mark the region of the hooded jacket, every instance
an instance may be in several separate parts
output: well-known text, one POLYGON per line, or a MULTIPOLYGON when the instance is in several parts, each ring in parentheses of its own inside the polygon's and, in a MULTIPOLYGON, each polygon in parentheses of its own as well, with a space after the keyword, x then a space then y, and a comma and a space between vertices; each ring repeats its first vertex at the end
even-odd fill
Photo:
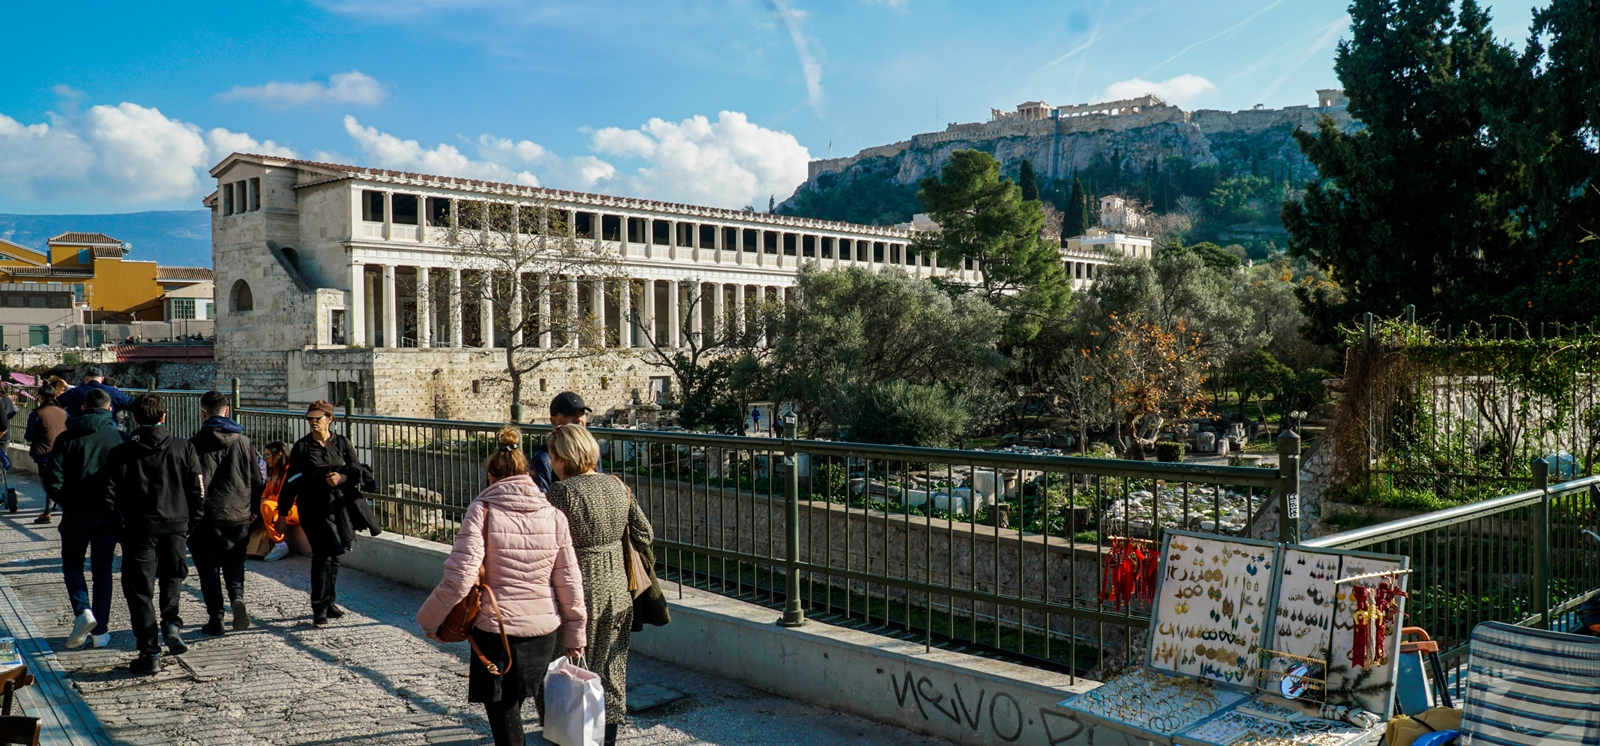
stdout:
POLYGON ((112 449, 106 468, 106 505, 118 519, 124 532, 133 535, 184 533, 202 517, 205 494, 202 467, 195 449, 187 440, 172 437, 165 425, 139 426, 128 441, 112 449))
MULTIPOLYGON (((572 544, 566 515, 552 506, 528 475, 518 475, 501 480, 488 487, 468 506, 459 535, 445 563, 443 579, 420 608, 416 618, 425 633, 432 637, 456 604, 462 600, 478 578, 480 565, 485 564, 485 527, 487 522, 489 546, 486 580, 497 602, 508 636, 535 637, 557 631, 560 647, 573 648, 586 646, 587 609, 576 554, 572 544)), ((479 629, 496 634, 500 629, 492 606, 486 599, 474 624, 479 629)))
POLYGON ((205 485, 204 520, 219 525, 244 525, 259 513, 259 501, 264 483, 253 444, 243 433, 242 427, 230 418, 214 416, 202 423, 200 430, 190 440, 200 461, 205 485))
POLYGON ((118 428, 111 411, 104 409, 87 409, 67 420, 64 433, 55 441, 52 458, 43 465, 42 482, 66 512, 100 513, 103 509, 106 480, 105 467, 113 449, 124 443, 125 437, 118 428))

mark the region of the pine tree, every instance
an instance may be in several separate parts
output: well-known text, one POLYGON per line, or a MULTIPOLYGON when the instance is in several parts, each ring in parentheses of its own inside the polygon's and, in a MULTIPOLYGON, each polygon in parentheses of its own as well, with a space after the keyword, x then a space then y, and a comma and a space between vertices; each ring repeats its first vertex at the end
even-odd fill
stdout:
POLYGON ((1083 235, 1092 224, 1089 218, 1089 213, 1086 208, 1086 196, 1081 180, 1074 178, 1071 186, 1063 216, 1062 236, 1065 238, 1083 235))
POLYGON ((1461 0, 1458 12, 1450 0, 1353 0, 1351 39, 1339 45, 1335 68, 1349 99, 1349 112, 1365 126, 1355 133, 1340 132, 1327 117, 1319 122, 1316 133, 1295 132, 1299 145, 1319 174, 1298 201, 1285 202, 1282 213, 1291 252, 1324 266, 1344 291, 1342 300, 1327 296, 1302 298, 1318 328, 1311 330, 1320 342, 1333 339, 1332 324, 1364 311, 1395 316, 1407 304, 1416 304, 1418 316, 1447 320, 1483 319, 1502 302, 1508 273, 1527 277, 1516 250, 1513 195, 1523 190, 1526 169, 1506 167, 1516 136, 1496 110, 1517 101, 1518 60, 1510 48, 1493 40, 1486 13, 1472 0, 1461 0))
POLYGON ((1022 199, 1028 201, 1039 201, 1040 197, 1037 178, 1030 161, 1023 160, 1020 167, 1019 184, 1021 191, 1022 199))

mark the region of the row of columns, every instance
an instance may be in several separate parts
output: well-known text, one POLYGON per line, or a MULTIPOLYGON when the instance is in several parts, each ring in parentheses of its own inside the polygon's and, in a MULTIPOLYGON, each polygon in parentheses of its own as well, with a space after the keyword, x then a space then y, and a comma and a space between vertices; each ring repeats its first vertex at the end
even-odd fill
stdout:
MULTIPOLYGON (((586 278, 562 276, 565 324, 540 324, 536 346, 650 347, 653 337, 665 348, 686 347, 690 337, 706 333, 706 312, 725 329, 743 329, 750 321, 749 310, 768 302, 792 301, 793 288, 751 284, 650 279, 586 278), (580 309, 580 287, 588 287, 588 308, 580 309), (608 306, 615 301, 617 307, 614 318, 608 306), (581 311, 588 312, 587 325, 581 311), (665 315, 658 323, 658 310, 665 315)), ((409 297, 415 309, 415 339, 402 340, 402 310, 397 265, 382 265, 372 272, 364 262, 349 265, 351 293, 346 334, 350 345, 385 347, 466 347, 462 269, 414 268, 414 287, 409 297), (433 296, 433 272, 443 272, 447 286, 443 304, 436 309, 433 296)), ((524 286, 529 277, 537 283, 538 319, 552 319, 550 276, 533 274, 511 284, 512 296, 505 313, 514 346, 521 346, 525 307, 524 286)), ((477 299, 477 347, 495 347, 495 302, 487 295, 477 299)))

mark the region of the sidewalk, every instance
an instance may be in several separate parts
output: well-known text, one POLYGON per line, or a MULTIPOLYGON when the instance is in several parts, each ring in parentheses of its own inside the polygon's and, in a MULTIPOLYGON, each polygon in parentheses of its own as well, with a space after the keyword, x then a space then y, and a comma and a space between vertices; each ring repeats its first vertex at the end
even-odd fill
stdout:
MULTIPOLYGON (((61 647, 73 621, 60 577, 58 534, 53 526, 32 525, 43 498, 32 476, 12 474, 11 481, 22 493, 21 511, 0 515, 0 624, 27 650, 41 685, 23 691, 27 714, 46 718, 48 744, 186 744, 196 746, 276 744, 478 744, 490 742, 480 706, 466 703, 466 647, 438 645, 419 636, 412 618, 425 593, 346 569, 341 572, 339 602, 350 614, 321 630, 310 626, 307 602, 308 560, 295 556, 276 563, 250 562, 246 587, 254 628, 209 639, 197 633, 205 615, 194 577, 187 580, 184 613, 189 654, 165 658, 166 667, 157 677, 133 677, 125 667, 134 655, 125 602, 118 587, 113 605, 110 649, 66 651, 61 647), (51 712, 40 714, 45 699, 51 712)), ((630 659, 630 689, 650 682, 689 694, 690 698, 635 717, 618 742, 638 746, 661 744, 869 744, 889 746, 946 742, 759 692, 737 684, 691 672, 636 653, 630 659)), ((537 721, 530 704, 524 717, 537 721)), ((534 734, 528 743, 546 743, 534 734)))

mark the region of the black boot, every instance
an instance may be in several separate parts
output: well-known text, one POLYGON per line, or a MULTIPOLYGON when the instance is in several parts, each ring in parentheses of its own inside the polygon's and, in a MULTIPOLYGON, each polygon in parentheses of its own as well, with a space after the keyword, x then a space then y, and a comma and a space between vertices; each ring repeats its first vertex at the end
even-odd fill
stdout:
POLYGON ((174 655, 181 655, 189 651, 180 634, 182 628, 176 624, 168 623, 164 625, 164 641, 168 649, 169 654, 174 655))
POLYGON ((605 728, 604 742, 605 746, 615 746, 618 733, 619 724, 608 724, 605 728))
POLYGON ((243 597, 236 597, 231 603, 233 618, 233 627, 236 631, 240 631, 249 629, 251 625, 251 620, 243 597))
POLYGON ((147 653, 140 655, 137 659, 130 663, 129 667, 131 672, 136 675, 154 675, 160 672, 161 667, 159 654, 155 653, 147 653))
POLYGON ((223 621, 223 616, 220 610, 211 614, 209 620, 201 629, 202 634, 213 637, 218 637, 224 635, 225 631, 223 621))

